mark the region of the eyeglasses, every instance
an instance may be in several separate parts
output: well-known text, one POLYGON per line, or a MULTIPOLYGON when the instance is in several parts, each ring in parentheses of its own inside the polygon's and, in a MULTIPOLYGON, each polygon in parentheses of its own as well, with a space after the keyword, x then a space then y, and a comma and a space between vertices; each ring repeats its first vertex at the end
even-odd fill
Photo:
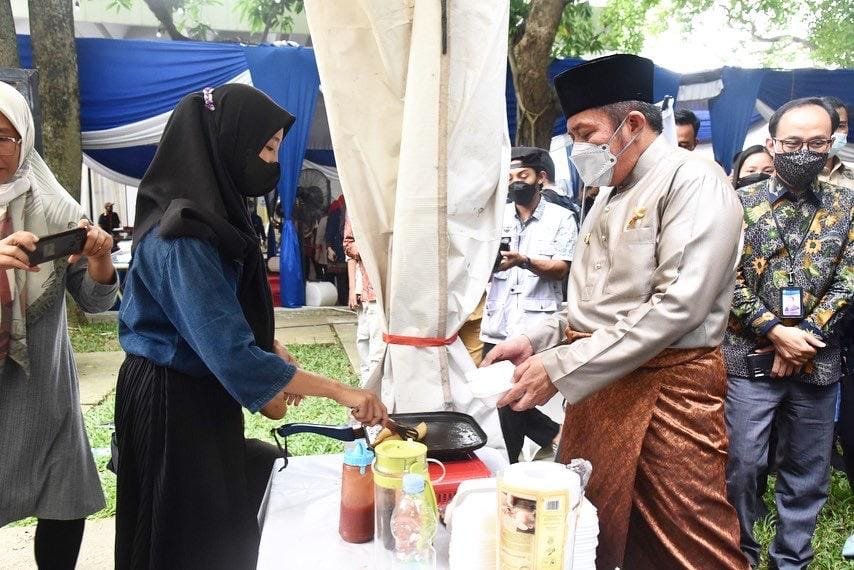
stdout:
POLYGON ((17 146, 21 144, 22 139, 16 139, 12 137, 0 137, 0 156, 9 156, 14 154, 17 146))
POLYGON ((796 138, 786 139, 779 139, 773 138, 774 142, 779 144, 783 151, 788 152, 795 152, 801 150, 806 146, 810 151, 820 153, 827 151, 830 147, 834 139, 815 138, 805 141, 796 138))

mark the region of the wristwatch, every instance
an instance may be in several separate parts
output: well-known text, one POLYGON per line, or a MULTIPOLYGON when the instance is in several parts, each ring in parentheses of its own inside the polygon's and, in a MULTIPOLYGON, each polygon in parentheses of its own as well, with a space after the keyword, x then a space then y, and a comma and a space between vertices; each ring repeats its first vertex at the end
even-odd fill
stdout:
POLYGON ((527 255, 524 260, 520 265, 521 268, 526 270, 530 270, 530 259, 527 255))

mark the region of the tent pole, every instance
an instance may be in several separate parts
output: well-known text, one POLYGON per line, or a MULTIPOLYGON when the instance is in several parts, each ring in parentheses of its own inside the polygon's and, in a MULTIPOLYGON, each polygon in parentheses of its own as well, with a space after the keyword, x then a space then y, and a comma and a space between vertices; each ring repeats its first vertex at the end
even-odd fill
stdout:
POLYGON ((89 210, 90 220, 97 221, 94 214, 94 203, 93 199, 92 178, 92 169, 87 167, 87 181, 89 201, 89 210))
MULTIPOLYGON (((440 56, 439 92, 438 159, 437 217, 438 268, 438 311, 438 337, 447 339, 448 291, 448 272, 447 259, 449 248, 448 223, 448 136, 449 68, 449 56, 447 52, 447 33, 448 29, 447 0, 442 0, 441 15, 442 50, 440 56)), ((442 386, 445 410, 453 410, 453 400, 450 387, 448 355, 448 347, 442 345, 439 349, 440 367, 440 378, 442 386)))

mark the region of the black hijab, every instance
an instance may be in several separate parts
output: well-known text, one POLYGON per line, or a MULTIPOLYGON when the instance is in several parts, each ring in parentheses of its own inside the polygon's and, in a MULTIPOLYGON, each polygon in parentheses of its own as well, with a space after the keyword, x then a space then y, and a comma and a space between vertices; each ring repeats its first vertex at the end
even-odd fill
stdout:
MULTIPOLYGON (((167 124, 154 158, 140 184, 137 198, 133 248, 135 248, 150 229, 160 223, 159 234, 164 237, 193 237, 209 241, 227 258, 244 264, 238 288, 238 298, 245 317, 254 333, 257 346, 268 351, 272 350, 274 325, 271 295, 259 243, 246 206, 247 191, 253 184, 258 185, 258 168, 268 170, 260 179, 270 183, 270 169, 277 175, 279 166, 258 165, 258 154, 270 138, 281 128, 286 134, 295 118, 255 88, 238 83, 215 88, 212 92, 190 94, 179 102, 167 124)), ((273 188, 250 188, 254 192, 265 192, 273 188)))

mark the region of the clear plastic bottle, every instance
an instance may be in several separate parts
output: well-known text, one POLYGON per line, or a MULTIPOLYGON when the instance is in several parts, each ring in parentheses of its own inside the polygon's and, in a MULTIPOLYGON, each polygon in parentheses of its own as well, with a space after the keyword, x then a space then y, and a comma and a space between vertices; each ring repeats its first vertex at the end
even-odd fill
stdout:
POLYGON ((436 559, 433 541, 437 528, 437 514, 434 507, 425 499, 425 479, 421 474, 404 474, 402 485, 403 492, 397 502, 391 517, 390 525, 395 542, 394 552, 395 568, 418 569, 435 569, 436 559))

